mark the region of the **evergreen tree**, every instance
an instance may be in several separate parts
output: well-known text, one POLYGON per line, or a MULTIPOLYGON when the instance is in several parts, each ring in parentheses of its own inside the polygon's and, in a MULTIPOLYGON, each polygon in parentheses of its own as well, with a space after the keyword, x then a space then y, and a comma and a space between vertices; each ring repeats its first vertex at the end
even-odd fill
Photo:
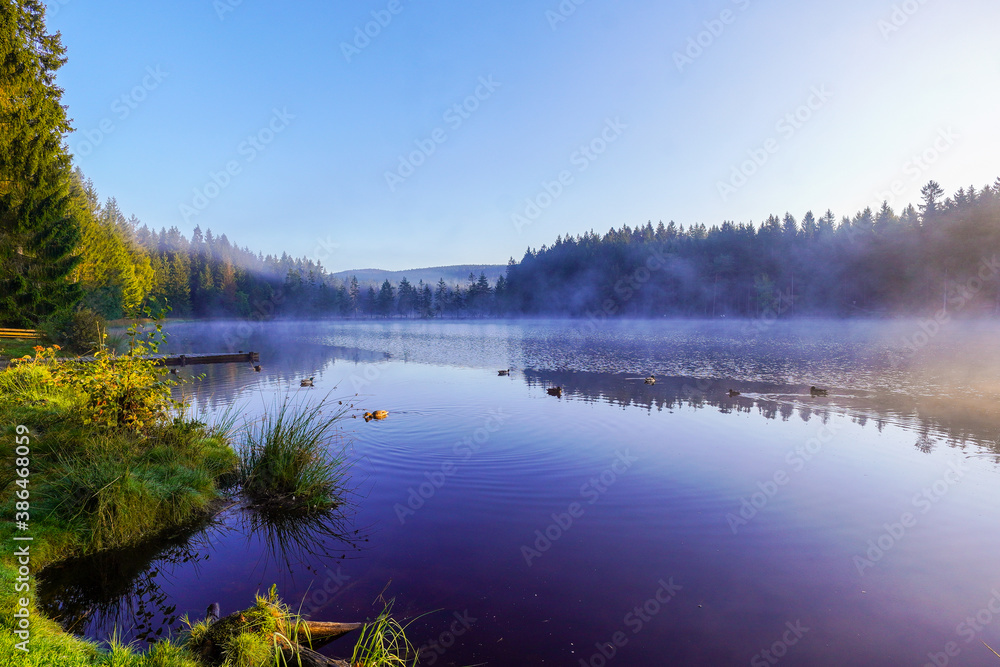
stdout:
POLYGON ((351 314, 357 315, 360 305, 360 288, 356 276, 352 276, 350 283, 349 293, 351 314))
POLYGON ((921 190, 923 201, 920 207, 921 216, 924 224, 926 224, 934 219, 939 211, 939 200, 943 196, 944 192, 940 185, 931 179, 921 190))
POLYGON ((431 288, 421 280, 420 284, 418 300, 418 311, 421 317, 427 318, 432 316, 432 312, 433 298, 431 288))
POLYGON ((59 309, 71 307, 79 298, 80 290, 66 279, 79 260, 74 251, 80 237, 79 224, 70 214, 70 159, 62 139, 71 128, 61 101, 62 91, 56 84, 56 71, 66 62, 60 35, 47 33, 44 21, 45 6, 40 0, 0 3, 0 193, 0 324, 31 327, 59 309))
POLYGON ((395 300, 395 290, 387 278, 383 283, 378 293, 376 301, 376 313, 382 316, 387 316, 393 311, 393 307, 395 300))
POLYGON ((399 313, 404 316, 410 316, 417 310, 417 292, 404 276, 398 286, 398 305, 397 309, 399 313))
POLYGON ((378 296, 373 286, 369 285, 361 305, 361 311, 366 314, 371 315, 375 314, 378 296))
POLYGON ((183 316, 191 313, 190 292, 190 262, 186 253, 177 253, 169 265, 169 274, 166 280, 165 296, 172 309, 172 314, 176 316, 183 316))
POLYGON ((442 277, 438 282, 434 296, 434 309, 439 315, 443 315, 448 311, 449 295, 449 291, 445 281, 442 277))

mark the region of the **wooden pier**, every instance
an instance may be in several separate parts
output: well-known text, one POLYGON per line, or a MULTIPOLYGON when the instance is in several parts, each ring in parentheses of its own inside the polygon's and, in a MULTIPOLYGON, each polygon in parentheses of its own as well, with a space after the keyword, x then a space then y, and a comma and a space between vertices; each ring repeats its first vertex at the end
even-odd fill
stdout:
MULTIPOLYGON (((187 366, 207 364, 232 363, 246 363, 257 364, 260 360, 259 352, 250 352, 228 353, 208 353, 172 355, 148 355, 138 358, 155 361, 162 365, 170 367, 177 366, 187 366)), ((69 360, 88 362, 95 361, 95 357, 86 357, 70 358, 69 360)))
POLYGON ((246 363, 257 364, 261 360, 258 352, 227 353, 194 354, 180 355, 151 355, 150 359, 158 360, 162 364, 168 366, 185 366, 205 364, 232 363, 246 363))
MULTIPOLYGON (((138 357, 142 359, 155 361, 161 365, 169 367, 227 363, 248 363, 252 365, 258 365, 260 360, 259 352, 193 354, 169 355, 164 354, 150 355, 138 357)), ((82 356, 80 357, 58 357, 57 361, 72 362, 82 362, 87 363, 96 361, 96 357, 90 356, 82 356)), ((0 359, 0 370, 7 368, 12 360, 0 359)))

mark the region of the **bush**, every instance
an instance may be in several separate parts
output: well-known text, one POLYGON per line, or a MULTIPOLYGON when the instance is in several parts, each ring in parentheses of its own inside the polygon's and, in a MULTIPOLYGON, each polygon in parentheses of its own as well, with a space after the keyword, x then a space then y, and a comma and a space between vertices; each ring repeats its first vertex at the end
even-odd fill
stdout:
POLYGON ((74 352, 83 353, 95 350, 102 344, 106 323, 105 319, 92 309, 83 307, 74 311, 61 311, 42 323, 41 328, 48 338, 74 352))
POLYGON ((171 396, 171 388, 175 383, 170 379, 166 368, 153 361, 141 358, 141 352, 121 355, 102 349, 97 352, 95 362, 67 362, 60 370, 60 378, 81 392, 83 399, 81 408, 84 423, 98 426, 142 431, 169 421, 171 410, 177 405, 171 396))

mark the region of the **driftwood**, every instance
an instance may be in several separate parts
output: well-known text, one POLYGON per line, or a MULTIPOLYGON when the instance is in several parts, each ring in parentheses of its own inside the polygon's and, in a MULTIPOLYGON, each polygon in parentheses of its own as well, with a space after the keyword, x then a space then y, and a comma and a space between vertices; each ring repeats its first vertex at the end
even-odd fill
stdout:
POLYGON ((309 643, 314 647, 321 647, 352 631, 362 627, 362 623, 345 623, 310 621, 302 621, 300 624, 305 626, 309 633, 306 636, 304 630, 300 629, 299 634, 299 638, 304 640, 309 643), (308 637, 307 641, 304 637, 308 637))
MULTIPOLYGON (((323 656, 311 649, 319 648, 352 631, 362 627, 362 623, 344 623, 301 620, 296 627, 284 627, 283 622, 277 631, 269 635, 262 635, 266 642, 280 645, 285 656, 302 655, 302 667, 350 666, 346 663, 323 656)), ((209 605, 206 616, 211 626, 206 636, 194 650, 203 659, 214 663, 222 660, 223 643, 245 625, 247 610, 234 613, 218 619, 218 604, 209 605)), ((288 661, 289 665, 297 665, 297 661, 288 661)))

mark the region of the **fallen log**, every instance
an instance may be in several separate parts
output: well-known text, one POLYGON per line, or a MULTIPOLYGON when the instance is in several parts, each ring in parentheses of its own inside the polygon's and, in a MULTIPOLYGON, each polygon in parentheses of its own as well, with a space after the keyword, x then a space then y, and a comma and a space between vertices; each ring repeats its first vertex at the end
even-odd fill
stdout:
POLYGON ((307 627, 309 640, 313 647, 317 647, 322 646, 352 631, 362 627, 363 623, 344 623, 313 621, 302 621, 301 624, 307 627))
POLYGON ((206 618, 209 622, 209 626, 190 648, 203 659, 211 663, 219 663, 223 657, 223 647, 229 639, 243 631, 251 631, 259 634, 267 643, 282 647, 282 653, 310 655, 313 662, 302 661, 303 666, 312 665, 321 666, 347 664, 334 662, 312 650, 323 646, 354 630, 361 628, 363 623, 345 623, 299 620, 293 623, 277 609, 269 607, 264 614, 272 617, 273 621, 268 632, 260 625, 260 608, 245 610, 212 620, 213 615, 218 615, 218 606, 214 604, 209 606, 206 618))

